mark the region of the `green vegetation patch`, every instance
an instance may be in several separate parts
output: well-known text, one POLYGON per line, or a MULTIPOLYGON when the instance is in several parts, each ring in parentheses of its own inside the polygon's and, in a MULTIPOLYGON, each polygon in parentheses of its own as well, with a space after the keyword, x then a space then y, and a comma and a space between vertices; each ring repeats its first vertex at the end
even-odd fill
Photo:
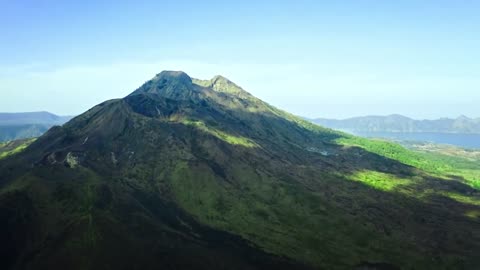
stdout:
POLYGON ((206 125, 204 122, 185 119, 180 121, 182 122, 181 123, 186 125, 195 127, 202 131, 214 136, 230 144, 235 145, 239 145, 250 148, 258 147, 258 145, 253 141, 247 138, 239 136, 235 136, 222 131, 211 127, 206 125))
POLYGON ((385 191, 402 193, 402 194, 426 200, 432 196, 443 196, 463 204, 468 204, 476 206, 480 206, 480 197, 473 195, 469 195, 451 191, 446 191, 430 189, 420 190, 417 189, 413 186, 424 181, 424 179, 418 176, 411 178, 402 178, 390 174, 365 170, 346 177, 349 180, 360 182, 378 190, 385 191), (415 192, 411 191, 415 190, 415 192))
POLYGON ((422 170, 436 177, 447 179, 452 179, 452 177, 463 179, 464 182, 474 188, 480 189, 480 164, 465 158, 435 153, 428 153, 409 150, 398 144, 389 141, 368 139, 352 136, 346 136, 335 140, 342 145, 360 147, 370 152, 395 160, 422 170))
POLYGON ((0 159, 2 159, 8 156, 16 154, 21 152, 25 149, 32 143, 37 139, 29 139, 27 140, 23 140, 13 141, 5 143, 0 143, 0 159))
POLYGON ((376 189, 387 191, 392 191, 400 187, 405 186, 411 185, 414 180, 405 178, 400 178, 390 174, 373 171, 362 171, 352 175, 348 176, 347 179, 364 183, 365 184, 376 189))
POLYGON ((439 192, 439 194, 454 200, 461 203, 466 204, 474 205, 476 206, 480 206, 480 198, 471 196, 467 196, 459 193, 451 192, 443 191, 445 192, 439 192))

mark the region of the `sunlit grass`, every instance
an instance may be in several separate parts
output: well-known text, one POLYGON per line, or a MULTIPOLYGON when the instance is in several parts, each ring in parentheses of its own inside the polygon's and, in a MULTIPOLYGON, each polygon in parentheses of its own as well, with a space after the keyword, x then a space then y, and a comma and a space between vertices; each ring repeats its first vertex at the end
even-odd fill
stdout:
POLYGON ((473 197, 453 192, 440 192, 437 194, 440 194, 456 201, 464 204, 468 204, 473 205, 480 206, 480 199, 478 198, 473 197))
POLYGON ((394 175, 373 171, 365 170, 346 177, 350 180, 360 182, 377 190, 400 193, 405 195, 414 197, 428 201, 431 196, 443 196, 463 204, 467 204, 476 206, 480 206, 480 198, 473 195, 462 194, 457 192, 436 190, 434 189, 416 190, 415 192, 411 192, 412 190, 409 186, 413 188, 415 184, 422 181, 422 177, 406 178, 400 178, 394 175))
POLYGON ((392 191, 402 186, 406 186, 412 183, 412 179, 400 178, 390 174, 373 171, 362 171, 349 176, 348 177, 349 180, 361 182, 373 188, 385 191, 392 191))
POLYGON ((475 219, 480 218, 480 211, 476 210, 470 210, 472 211, 468 211, 465 213, 465 217, 466 216, 470 218, 475 219))
POLYGON ((409 150, 398 144, 389 141, 368 139, 352 136, 346 136, 336 140, 337 143, 349 147, 353 146, 362 148, 368 151, 403 163, 407 165, 413 166, 433 176, 450 180, 452 176, 463 178, 465 183, 476 189, 480 189, 480 164, 468 160, 460 157, 455 157, 439 154, 429 153, 425 153, 409 150))
POLYGON ((11 149, 3 151, 5 150, 2 148, 8 148, 10 143, 14 143, 15 142, 5 143, 1 143, 0 146, 0 159, 2 159, 8 156, 16 154, 21 152, 28 147, 31 143, 35 141, 35 139, 31 139, 27 140, 21 144, 11 149))
POLYGON ((230 144, 235 145, 239 145, 250 148, 259 147, 256 143, 249 139, 244 137, 239 136, 235 136, 214 128, 212 127, 207 126, 204 122, 200 121, 196 121, 184 119, 185 120, 181 120, 181 123, 187 125, 195 127, 220 139, 230 144))

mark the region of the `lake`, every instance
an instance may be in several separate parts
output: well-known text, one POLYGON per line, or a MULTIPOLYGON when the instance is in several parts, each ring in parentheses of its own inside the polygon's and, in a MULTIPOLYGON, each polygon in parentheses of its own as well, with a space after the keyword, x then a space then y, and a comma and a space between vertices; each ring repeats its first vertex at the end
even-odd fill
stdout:
POLYGON ((410 141, 416 141, 429 142, 441 144, 448 144, 457 146, 465 148, 473 148, 480 149, 480 134, 468 134, 446 133, 413 133, 379 132, 370 132, 366 133, 362 132, 356 132, 355 135, 364 137, 375 138, 382 138, 399 140, 410 141))

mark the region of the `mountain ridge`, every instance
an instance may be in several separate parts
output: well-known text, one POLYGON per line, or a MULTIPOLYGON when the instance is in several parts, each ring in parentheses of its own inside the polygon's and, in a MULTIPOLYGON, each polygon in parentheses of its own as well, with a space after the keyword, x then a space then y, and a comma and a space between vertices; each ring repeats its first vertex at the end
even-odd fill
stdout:
POLYGON ((433 120, 417 120, 398 114, 391 114, 393 115, 381 116, 376 116, 376 115, 360 117, 354 117, 341 120, 322 118, 310 119, 312 122, 331 128, 349 131, 352 132, 427 132, 450 133, 480 134, 480 118, 471 118, 464 116, 460 116, 457 118, 441 118, 433 120))
POLYGON ((45 111, 38 111, 36 112, 0 112, 0 125, 14 125, 37 124, 60 124, 65 122, 72 118, 72 116, 61 116, 45 111))
POLYGON ((69 116, 60 116, 44 111, 39 112, 6 113, 0 113, 0 142, 14 140, 31 138, 40 136, 50 128, 55 125, 62 125, 73 117, 69 116))

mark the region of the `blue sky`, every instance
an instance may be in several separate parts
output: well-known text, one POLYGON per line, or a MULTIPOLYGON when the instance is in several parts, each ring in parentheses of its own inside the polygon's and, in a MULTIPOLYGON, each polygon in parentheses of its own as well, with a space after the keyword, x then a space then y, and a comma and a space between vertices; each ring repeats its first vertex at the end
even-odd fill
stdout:
POLYGON ((311 117, 329 117, 342 118, 362 115, 398 113, 417 118, 455 117, 462 114, 472 117, 480 117, 480 18, 480 1, 446 1, 375 1, 371 0, 331 1, 120 1, 0 0, 0 111, 27 111, 46 110, 59 114, 78 114, 107 99, 123 97, 162 70, 183 70, 193 77, 206 79, 218 74, 224 75, 265 101, 296 114, 311 117))

